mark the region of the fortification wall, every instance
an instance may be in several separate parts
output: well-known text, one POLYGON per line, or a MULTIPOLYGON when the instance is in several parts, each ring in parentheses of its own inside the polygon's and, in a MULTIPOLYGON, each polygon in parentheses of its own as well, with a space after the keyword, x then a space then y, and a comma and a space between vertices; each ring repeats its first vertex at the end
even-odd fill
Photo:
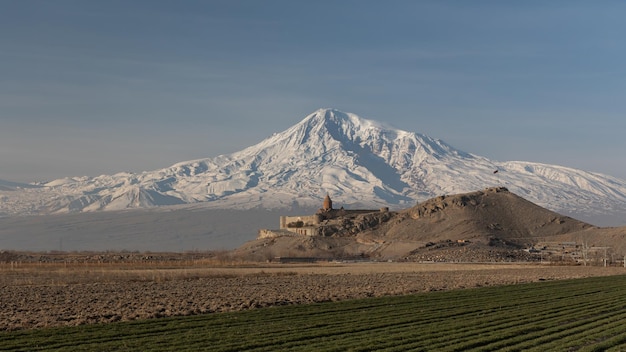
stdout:
POLYGON ((355 210, 344 210, 346 215, 353 214, 363 214, 370 213, 381 212, 381 210, 379 209, 371 210, 373 209, 357 209, 355 210))
POLYGON ((289 226, 290 224, 294 225, 298 223, 298 222, 302 222, 302 225, 300 227, 316 226, 320 223, 317 215, 308 215, 306 216, 280 216, 280 229, 288 229, 297 227, 295 226, 289 226))
POLYGON ((272 238, 287 236, 313 236, 317 235, 317 227, 304 227, 300 228, 292 228, 275 230, 265 229, 260 229, 258 232, 257 239, 272 238))
POLYGON ((258 238, 273 238, 283 236, 318 236, 322 235, 324 231, 320 225, 322 222, 326 223, 331 220, 345 216, 349 216, 353 217, 357 215, 371 213, 381 212, 385 213, 389 211, 388 207, 384 207, 377 210, 373 209, 357 209, 353 210, 337 209, 331 209, 325 210, 321 209, 314 215, 286 216, 280 216, 280 230, 269 230, 265 229, 259 230, 258 238))
POLYGON ((298 234, 297 233, 285 230, 278 230, 260 229, 258 233, 257 239, 272 238, 280 237, 285 236, 298 236, 298 234))
POLYGON ((321 211, 316 214, 319 216, 320 220, 330 220, 335 219, 341 217, 350 216, 354 216, 364 214, 382 212, 388 212, 388 208, 385 207, 377 210, 373 209, 361 209, 347 210, 342 208, 340 209, 334 209, 327 211, 321 211))
POLYGON ((318 227, 316 226, 311 226, 307 227, 295 228, 290 228, 284 229, 287 231, 292 232, 298 235, 309 236, 314 236, 318 234, 318 227))

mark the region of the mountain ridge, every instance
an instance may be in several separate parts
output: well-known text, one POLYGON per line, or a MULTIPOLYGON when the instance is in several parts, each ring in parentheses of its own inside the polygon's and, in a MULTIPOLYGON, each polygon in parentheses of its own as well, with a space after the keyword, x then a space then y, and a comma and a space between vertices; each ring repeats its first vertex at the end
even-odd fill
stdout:
POLYGON ((499 162, 459 150, 444 142, 418 133, 405 131, 334 109, 319 109, 292 126, 240 151, 215 157, 181 162, 159 170, 137 173, 122 173, 92 177, 70 177, 39 184, 34 188, 23 188, 0 191, 0 214, 46 214, 114 210, 201 203, 208 207, 236 209, 266 208, 271 209, 289 208, 295 205, 306 207, 316 206, 327 192, 349 205, 407 207, 419 201, 440 195, 458 193, 495 186, 504 186, 538 204, 555 211, 570 213, 626 213, 626 181, 609 176, 560 166, 518 161, 499 162))

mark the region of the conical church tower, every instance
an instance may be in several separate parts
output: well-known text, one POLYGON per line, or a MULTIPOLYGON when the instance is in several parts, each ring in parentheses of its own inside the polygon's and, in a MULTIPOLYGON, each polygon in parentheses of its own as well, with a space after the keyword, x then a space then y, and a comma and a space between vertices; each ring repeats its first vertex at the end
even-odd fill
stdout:
POLYGON ((327 211, 332 210, 332 201, 328 193, 327 194, 325 198, 324 198, 322 210, 327 211))

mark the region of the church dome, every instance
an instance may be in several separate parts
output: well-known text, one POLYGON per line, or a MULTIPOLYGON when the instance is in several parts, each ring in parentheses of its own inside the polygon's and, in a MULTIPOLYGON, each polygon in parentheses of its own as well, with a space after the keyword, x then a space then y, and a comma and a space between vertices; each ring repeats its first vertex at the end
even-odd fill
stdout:
POLYGON ((322 209, 326 211, 328 210, 332 210, 332 201, 330 198, 329 194, 327 193, 326 197, 324 199, 323 203, 323 207, 322 209))

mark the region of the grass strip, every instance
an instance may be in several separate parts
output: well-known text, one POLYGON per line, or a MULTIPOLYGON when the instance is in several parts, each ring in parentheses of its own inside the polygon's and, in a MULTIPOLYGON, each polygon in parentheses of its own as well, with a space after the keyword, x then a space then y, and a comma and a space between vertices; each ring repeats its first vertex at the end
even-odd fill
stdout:
POLYGON ((591 351, 609 349, 626 343, 626 332, 620 323, 626 316, 626 306, 621 302, 626 293, 626 276, 603 277, 491 287, 393 297, 373 298, 297 306, 284 306, 245 311, 73 327, 30 330, 0 333, 0 351, 112 351, 116 350, 187 351, 314 351, 486 350, 524 350, 528 349, 557 350, 559 346, 591 351))

